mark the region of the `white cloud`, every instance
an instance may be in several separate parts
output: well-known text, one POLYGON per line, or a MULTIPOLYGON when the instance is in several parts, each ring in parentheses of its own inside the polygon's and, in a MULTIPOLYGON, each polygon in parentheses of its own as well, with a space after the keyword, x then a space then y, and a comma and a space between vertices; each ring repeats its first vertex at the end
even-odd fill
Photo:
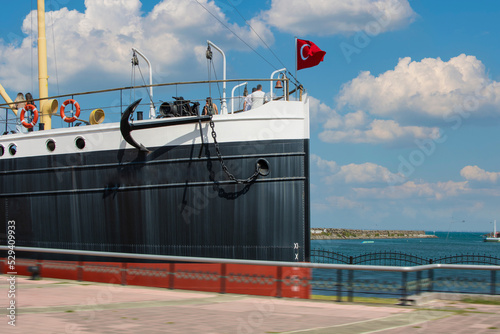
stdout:
MULTIPOLYGON (((85 0, 85 13, 63 8, 46 13, 47 35, 47 47, 50 58, 56 48, 58 76, 59 84, 67 89, 67 84, 77 82, 84 72, 86 78, 94 73, 93 83, 109 80, 118 83, 130 82, 130 68, 131 48, 135 47, 144 53, 152 63, 155 77, 170 77, 181 74, 188 67, 198 66, 201 71, 206 70, 204 55, 206 40, 210 39, 226 50, 238 48, 247 50, 246 46, 240 41, 199 4, 193 1, 173 0, 162 0, 148 13, 141 13, 141 2, 137 0, 117 0, 113 1, 85 0), (203 51, 200 57, 196 54, 196 50, 203 51)), ((23 21, 23 31, 29 37, 21 36, 18 43, 8 45, 0 43, 0 58, 4 60, 0 65, 0 82, 12 90, 22 90, 32 86, 29 68, 34 45, 30 41, 36 41, 36 12, 32 11, 23 21)), ((200 0, 204 7, 253 47, 257 46, 261 41, 250 28, 230 23, 222 11, 212 0, 200 0)), ((254 18, 251 22, 253 27, 268 44, 272 44, 275 40, 267 25, 254 18)), ((55 63, 49 58, 49 73, 54 83, 55 63)))
POLYGON ((331 108, 321 101, 313 96, 309 96, 308 99, 309 99, 310 119, 311 125, 316 125, 323 124, 333 117, 337 117, 338 115, 335 110, 331 108))
POLYGON ((401 121, 414 121, 420 119, 442 120, 451 116, 459 110, 478 115, 498 114, 500 103, 500 83, 490 80, 483 64, 476 57, 463 54, 444 62, 439 58, 427 58, 420 61, 413 61, 408 57, 401 59, 395 68, 376 77, 367 71, 361 73, 354 79, 344 85, 338 97, 340 107, 348 106, 352 110, 362 109, 372 115, 380 117, 388 117, 401 121))
POLYGON ((322 171, 324 175, 323 179, 326 184, 340 183, 351 184, 363 184, 386 183, 391 182, 391 184, 402 182, 403 180, 402 176, 392 173, 385 167, 372 163, 354 164, 354 163, 342 166, 339 166, 336 162, 325 160, 316 155, 312 154, 311 159, 312 163, 322 171))
POLYGON ((309 97, 310 101, 311 125, 322 125, 324 130, 318 135, 322 141, 330 143, 342 143, 340 142, 353 143, 386 144, 397 142, 400 144, 414 144, 414 140, 431 139, 436 139, 440 137, 440 130, 436 127, 408 126, 401 126, 398 122, 391 120, 373 119, 371 115, 361 110, 342 115, 319 100, 313 97, 309 97))
POLYGON ((484 170, 480 168, 476 165, 477 166, 466 166, 460 171, 460 175, 469 181, 475 181, 491 183, 496 183, 500 178, 500 172, 489 172, 484 170))
POLYGON ((325 129, 353 129, 366 126, 369 121, 370 121, 367 114, 361 110, 356 112, 349 113, 343 116, 338 114, 336 111, 332 110, 332 111, 329 115, 329 117, 324 126, 325 129))
POLYGON ((427 58, 420 61, 413 61, 409 58, 400 59, 394 70, 387 71, 376 77, 369 72, 363 72, 343 86, 337 97, 337 110, 329 107, 318 101, 311 105, 324 129, 318 136, 322 141, 330 143, 354 143, 414 145, 415 141, 430 139, 435 140, 442 136, 438 127, 448 122, 454 129, 461 124, 463 119, 500 116, 500 83, 489 79, 484 66, 476 57, 462 54, 446 62, 438 58, 427 58))
POLYGON ((335 161, 330 161, 322 159, 322 158, 315 154, 311 154, 310 157, 312 164, 316 166, 321 170, 323 170, 332 173, 336 173, 340 170, 339 167, 335 161))
POLYGON ((407 25, 413 21, 416 15, 410 6, 407 0, 353 0, 349 1, 339 0, 313 0, 309 1, 297 0, 273 0, 270 10, 263 12, 261 16, 266 22, 282 31, 302 36, 307 35, 330 35, 342 33, 351 33, 361 31, 367 31, 373 34, 396 29, 407 25))
POLYGON ((391 180, 403 179, 397 175, 392 173, 385 167, 371 163, 364 163, 362 164, 350 164, 342 166, 339 172, 335 175, 331 176, 331 181, 337 180, 341 180, 349 184, 354 183, 361 184, 387 182, 391 180))
POLYGON ((400 144, 409 143, 413 143, 417 139, 435 139, 440 137, 440 132, 438 128, 434 127, 406 126, 402 126, 393 120, 384 120, 376 119, 367 124, 367 116, 362 112, 348 113, 344 118, 335 115, 327 121, 324 131, 319 134, 319 138, 324 142, 335 143, 343 142, 354 143, 385 144, 397 142, 400 144), (329 129, 334 127, 338 129, 329 129))
POLYGON ((450 197, 456 197, 460 195, 471 193, 471 190, 468 186, 468 181, 459 182, 449 181, 445 182, 429 183, 424 182, 420 183, 412 181, 408 181, 400 185, 390 186, 383 188, 355 188, 354 190, 359 197, 367 198, 386 199, 398 199, 421 198, 441 200, 450 197))

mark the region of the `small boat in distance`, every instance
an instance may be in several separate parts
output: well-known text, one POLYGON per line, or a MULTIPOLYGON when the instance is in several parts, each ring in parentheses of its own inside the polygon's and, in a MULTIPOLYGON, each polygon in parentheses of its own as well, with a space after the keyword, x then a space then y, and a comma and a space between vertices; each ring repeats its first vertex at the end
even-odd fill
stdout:
POLYGON ((485 242, 500 242, 500 232, 497 232, 496 227, 496 219, 494 222, 494 230, 492 234, 489 235, 491 236, 486 235, 486 237, 484 239, 485 242))

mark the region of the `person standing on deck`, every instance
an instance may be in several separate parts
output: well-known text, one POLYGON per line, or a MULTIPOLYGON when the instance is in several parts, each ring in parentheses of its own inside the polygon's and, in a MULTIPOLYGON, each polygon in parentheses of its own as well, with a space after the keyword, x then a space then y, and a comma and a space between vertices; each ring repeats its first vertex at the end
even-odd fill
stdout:
POLYGON ((258 84, 256 88, 256 91, 251 94, 251 109, 253 109, 257 108, 261 106, 266 102, 265 99, 265 94, 262 90, 262 85, 260 84, 258 84))
POLYGON ((206 104, 203 109, 203 115, 213 115, 218 114, 218 110, 216 104, 212 102, 212 101, 211 97, 207 97, 206 102, 206 104))
POLYGON ((243 110, 246 111, 250 110, 252 105, 252 95, 256 90, 255 86, 253 89, 252 87, 252 93, 247 95, 244 100, 243 110))

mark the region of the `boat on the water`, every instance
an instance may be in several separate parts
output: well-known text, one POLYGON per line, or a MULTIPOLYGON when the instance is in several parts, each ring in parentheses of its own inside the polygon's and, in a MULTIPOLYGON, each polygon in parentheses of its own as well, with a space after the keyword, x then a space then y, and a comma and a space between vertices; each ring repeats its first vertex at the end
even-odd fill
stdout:
MULTIPOLYGON (((156 108, 138 99, 125 109, 119 122, 103 123, 105 105, 82 106, 82 110, 95 110, 89 115, 79 114, 78 94, 67 94, 60 100, 48 96, 46 73, 40 73, 40 97, 34 101, 40 106, 41 119, 28 119, 29 107, 19 110, 3 90, 6 101, 0 108, 11 109, 31 131, 0 135, 0 244, 8 245, 8 225, 15 225, 15 245, 29 247, 188 256, 291 261, 308 261, 310 245, 309 179, 309 106, 306 94, 291 100, 289 92, 293 81, 285 77, 286 70, 281 72, 285 90, 279 99, 272 95, 270 101, 257 108, 242 112, 228 108, 224 88, 219 115, 201 115, 198 105, 190 101, 205 101, 205 96, 179 97, 156 108), (79 126, 51 128, 51 117, 58 117, 57 112, 67 123, 89 118, 79 126), (139 117, 141 110, 150 118, 139 117), (71 104, 77 111, 70 115, 71 104)), ((220 81, 232 84, 249 80, 227 80, 220 81)), ((39 39, 39 52, 44 52, 43 41, 39 39)), ((38 0, 39 10, 44 11, 43 0, 38 0)), ((276 84, 272 74, 266 83, 276 84)), ((39 34, 45 35, 44 27, 39 27, 39 34)), ((160 96, 161 100, 168 101, 170 96, 160 96)), ((165 83, 178 86, 184 83, 165 83)))
POLYGON ((493 233, 490 234, 485 236, 484 241, 487 242, 500 242, 500 232, 497 232, 496 225, 496 220, 494 220, 494 228, 493 233))

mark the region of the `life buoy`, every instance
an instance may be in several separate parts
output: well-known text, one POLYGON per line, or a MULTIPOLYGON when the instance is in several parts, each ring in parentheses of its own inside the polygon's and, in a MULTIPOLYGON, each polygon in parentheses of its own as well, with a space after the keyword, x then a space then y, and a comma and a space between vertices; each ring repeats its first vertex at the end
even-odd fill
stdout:
POLYGON ((60 111, 60 115, 62 119, 66 122, 71 123, 73 122, 79 117, 80 113, 80 108, 79 103, 72 99, 67 99, 61 106, 60 111), (70 104, 71 104, 75 106, 76 110, 75 116, 71 117, 66 117, 64 112, 66 104, 67 105, 70 104))
POLYGON ((33 128, 37 122, 39 117, 38 112, 35 106, 31 104, 26 104, 21 111, 20 118, 20 120, 22 124, 25 128, 33 128), (34 116, 31 122, 31 123, 26 122, 25 119, 25 112, 28 110, 32 110, 34 114, 34 116))

